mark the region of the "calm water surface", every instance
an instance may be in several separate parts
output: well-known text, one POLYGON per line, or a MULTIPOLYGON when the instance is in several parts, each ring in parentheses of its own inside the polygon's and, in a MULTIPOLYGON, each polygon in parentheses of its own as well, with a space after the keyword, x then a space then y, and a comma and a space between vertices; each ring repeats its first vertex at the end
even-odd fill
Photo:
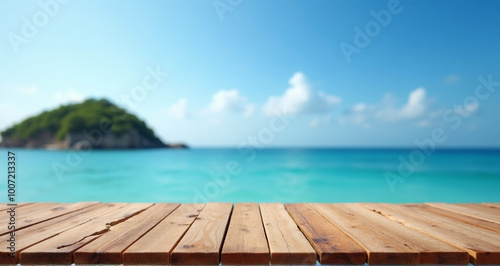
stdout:
MULTIPOLYGON (((144 150, 120 151, 94 151, 79 155, 73 151, 57 151, 14 149, 17 155, 18 201, 49 201, 64 202, 87 201, 122 202, 195 202, 206 201, 259 202, 420 202, 432 201, 453 202, 500 202, 500 150, 440 150, 429 156, 424 157, 425 161, 419 165, 408 163, 402 164, 399 157, 407 159, 412 150, 350 149, 273 149, 259 150, 255 154, 241 153, 236 149, 144 150), (388 172, 401 178, 392 191, 385 176, 388 172), (398 175, 398 166, 402 171, 402 175, 398 175)), ((1 149, 3 156, 6 165, 7 149, 1 149)))

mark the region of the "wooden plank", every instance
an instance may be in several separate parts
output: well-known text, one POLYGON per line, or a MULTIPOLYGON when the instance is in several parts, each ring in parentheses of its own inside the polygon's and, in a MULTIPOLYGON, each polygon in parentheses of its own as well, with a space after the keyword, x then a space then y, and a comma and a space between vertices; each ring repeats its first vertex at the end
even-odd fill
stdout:
MULTIPOLYGON (((40 212, 44 210, 52 208, 55 206, 61 206, 68 205, 68 203, 62 203, 46 202, 42 202, 40 203, 33 203, 28 205, 23 208, 23 214, 35 213, 40 212)), ((2 217, 2 221, 4 218, 5 217, 2 217)))
POLYGON ((20 259, 21 264, 71 264, 73 261, 72 256, 74 251, 94 240, 110 230, 113 226, 122 222, 152 206, 152 204, 146 203, 132 203, 89 221, 88 222, 63 232, 47 240, 33 246, 21 252, 20 259))
POLYGON ((180 204, 174 203, 160 203, 151 207, 137 215, 127 220, 112 227, 111 230, 102 236, 81 248, 74 253, 73 257, 76 264, 122 264, 122 254, 125 250, 173 211, 180 204))
POLYGON ((423 211, 433 213, 442 217, 446 217, 455 221, 467 224, 468 225, 479 227, 498 233, 500 233, 500 224, 492 222, 488 220, 466 215, 451 211, 440 208, 437 208, 430 205, 425 204, 418 207, 423 211))
POLYGON ((181 240, 171 253, 170 264, 178 264, 189 265, 197 264, 208 265, 219 265, 220 259, 219 255, 233 205, 232 203, 208 203, 199 215, 181 240))
MULTIPOLYGON (((59 205, 64 205, 64 203, 45 202, 40 202, 38 203, 33 203, 25 205, 23 211, 26 212, 38 211, 43 208, 51 208, 52 206, 59 205)), ((3 204, 5 204, 4 202, 3 204)), ((5 206, 7 206, 6 204, 5 206)))
POLYGON ((170 254, 174 248, 198 216, 205 204, 182 204, 161 222, 133 244, 123 253, 123 264, 158 265, 170 265, 170 254))
POLYGON ((266 203, 260 205, 261 214, 270 250, 271 264, 295 264, 293 265, 305 264, 309 265, 316 264, 316 253, 308 241, 287 212, 283 204, 279 203, 266 203))
POLYGON ((362 207, 356 204, 312 204, 316 209, 327 218, 366 249, 368 256, 368 264, 404 264, 408 265, 423 264, 439 264, 444 262, 448 264, 467 264, 469 260, 467 252, 452 246, 427 235, 418 232, 376 213, 362 207))
POLYGON ((491 207, 500 208, 500 203, 481 203, 484 205, 491 207))
POLYGON ((459 231, 472 237, 500 246, 500 234, 493 232, 489 230, 455 220, 448 217, 441 216, 437 214, 430 212, 426 211, 422 204, 404 204, 402 205, 398 205, 398 207, 411 214, 425 220, 432 221, 439 224, 444 227, 450 228, 454 230, 459 231))
MULTIPOLYGON (((8 258, 9 250, 0 248, 0 264, 33 263, 68 264, 73 262, 73 257, 81 263, 172 264, 219 264, 221 257, 223 264, 257 263, 267 255, 267 264, 270 258, 272 264, 314 264, 314 248, 318 251, 320 262, 331 260, 329 252, 337 256, 335 264, 355 263, 355 253, 346 251, 350 240, 363 256, 357 263, 363 263, 366 258, 365 248, 369 254, 368 263, 415 263, 401 259, 401 255, 407 255, 405 248, 419 254, 419 264, 463 264, 467 258, 474 264, 500 264, 500 223, 495 220, 500 209, 491 203, 479 204, 442 204, 441 208, 432 203, 395 205, 381 204, 287 204, 286 209, 280 204, 238 204, 235 208, 232 220, 228 221, 232 207, 230 203, 205 213, 206 208, 200 213, 203 204, 184 204, 169 214, 158 205, 147 209, 151 204, 139 208, 137 204, 125 204, 117 205, 89 203, 66 204, 46 203, 35 203, 20 206, 16 221, 28 223, 16 232, 16 258, 8 258), (297 256, 306 254, 307 259, 302 261, 297 256), (226 261, 223 254, 235 256, 226 261), (301 254, 301 246, 310 251, 301 254), (255 250, 269 247, 264 253, 255 250), (370 211, 357 206, 364 206, 377 212, 370 211), (229 231, 224 242, 225 229, 229 231), (379 251, 380 257, 376 259, 375 253, 379 251), (387 256, 386 250, 395 256, 387 256), (130 255, 130 262, 125 261, 130 255)), ((0 239, 1 243, 8 243, 10 236, 7 231, 0 239)), ((8 216, 1 217, 4 221, 8 216)))
MULTIPOLYGON (((16 251, 15 258, 8 257, 9 250, 5 249, 0 249, 0 264, 15 264, 19 262, 19 256, 21 251, 25 250, 25 249, 67 230, 79 225, 87 222, 91 219, 104 215, 106 213, 125 206, 125 204, 97 204, 99 205, 94 205, 88 208, 82 209, 69 214, 28 227, 19 231, 15 232, 16 240, 16 251)), ((5 235, 0 238, 1 243, 7 243, 11 235, 5 235)))
MULTIPOLYGON (((29 220, 29 218, 35 216, 46 213, 48 211, 53 208, 61 207, 65 207, 69 205, 70 204, 64 203, 36 203, 28 205, 21 210, 16 211, 16 224, 19 225, 15 227, 20 227, 19 222, 21 222, 24 220, 29 220)), ((8 221, 10 217, 6 216, 1 216, 0 219, 0 223, 3 223, 8 221)), ((0 230, 0 235, 1 235, 5 234, 5 230, 1 229, 0 230)))
POLYGON ((491 264, 500 263, 500 246, 484 241, 483 239, 471 236, 463 232, 459 229, 454 228, 448 224, 442 224, 442 221, 437 222, 419 217, 414 212, 410 211, 401 205, 389 204, 362 204, 362 205, 387 217, 403 224, 413 229, 429 235, 440 240, 462 249, 468 252, 470 256, 470 262, 476 264, 491 264))
POLYGON ((8 210, 13 207, 19 208, 27 206, 34 203, 17 203, 17 205, 16 206, 12 206, 7 203, 1 203, 0 206, 0 211, 2 211, 2 212, 6 210, 8 210))
POLYGON ((457 213, 491 221, 500 224, 500 209, 495 207, 478 204, 456 204, 434 203, 425 203, 434 207, 456 212, 457 213))
POLYGON ((363 248, 360 246, 327 219, 320 214, 308 204, 285 204, 285 208, 314 248, 319 256, 319 262, 322 264, 365 264, 367 256, 363 248))
POLYGON ((252 265, 269 264, 269 250, 261 218, 259 206, 257 203, 237 203, 234 208, 229 226, 223 246, 221 256, 221 264, 231 265, 252 264, 252 265))
MULTIPOLYGON (((53 219, 62 215, 65 215, 72 212, 98 204, 97 202, 79 202, 81 203, 67 204, 49 204, 39 209, 35 209, 31 212, 25 213, 23 209, 16 211, 16 230, 19 230, 47 220, 53 219)), ((3 228, 0 228, 0 236, 9 232, 7 227, 3 228)), ((37 204, 29 205, 27 207, 36 205, 37 204)))
MULTIPOLYGON (((65 206, 68 204, 50 203, 35 203, 27 206, 22 209, 23 210, 16 211, 16 221, 20 221, 21 220, 26 219, 31 216, 46 212, 48 210, 55 207, 60 206, 65 206)), ((4 215, 0 216, 0 224, 3 224, 8 222, 10 218, 8 215, 2 216, 4 215)), ((6 234, 5 233, 5 231, 2 227, 0 230, 0 235, 6 234)))

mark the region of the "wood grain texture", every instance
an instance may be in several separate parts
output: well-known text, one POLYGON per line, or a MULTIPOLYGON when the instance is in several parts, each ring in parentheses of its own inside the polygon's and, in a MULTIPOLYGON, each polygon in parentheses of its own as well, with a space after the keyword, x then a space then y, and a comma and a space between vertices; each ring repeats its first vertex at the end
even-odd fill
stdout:
POLYGON ((470 256, 470 262, 476 264, 496 264, 500 263, 500 246, 488 242, 476 237, 469 235, 461 230, 441 221, 431 221, 421 217, 402 205, 390 204, 361 204, 387 217, 403 224, 413 229, 429 235, 440 240, 462 249, 468 252, 470 256))
POLYGON ((437 208, 430 205, 426 205, 418 204, 420 210, 438 215, 441 217, 445 217, 454 221, 462 223, 473 226, 480 227, 500 234, 500 223, 495 223, 489 220, 462 214, 452 211, 440 208, 437 208))
MULTIPOLYGON (((15 214, 16 216, 16 222, 25 220, 32 216, 34 216, 45 213, 46 212, 52 208, 59 207, 64 207, 68 205, 69 204, 47 203, 35 203, 27 206, 21 210, 22 209, 17 210, 15 214)), ((7 224, 10 219, 10 215, 3 215, 1 216, 0 217, 0 223, 3 224, 7 224)), ((8 228, 0 228, 0 235, 4 235, 8 232, 8 228)), ((6 214, 7 210, 3 212, 6 214)), ((18 227, 20 226, 15 226, 18 227)))
POLYGON ((303 264, 311 265, 316 263, 316 252, 292 219, 286 210, 283 204, 279 203, 265 203, 260 205, 262 219, 268 242, 270 252, 271 264, 292 264, 296 265, 303 264))
POLYGON ((457 213, 491 221, 500 224, 500 209, 495 207, 477 204, 456 204, 434 203, 425 203, 428 205, 446 210, 453 211, 457 213))
POLYGON ((8 210, 13 207, 18 208, 25 207, 31 204, 34 204, 32 203, 27 202, 25 203, 17 203, 17 205, 15 206, 11 206, 6 203, 1 203, 0 206, 0 211, 2 211, 2 212, 6 210, 8 210))
MULTIPOLYGON (((16 242, 16 254, 14 259, 8 256, 9 251, 4 249, 0 249, 0 264, 14 264, 19 262, 20 252, 27 248, 74 227, 87 222, 90 220, 100 216, 124 206, 126 204, 101 204, 97 205, 94 205, 88 208, 82 209, 60 217, 43 222, 21 230, 15 233, 17 237, 16 242)), ((1 243, 7 243, 7 241, 10 237, 10 235, 5 235, 0 238, 1 243)))
POLYGON ((443 216, 430 212, 425 209, 426 205, 418 204, 405 204, 396 206, 422 219, 429 220, 439 224, 444 227, 458 231, 475 238, 500 246, 500 234, 491 231, 487 229, 464 223, 448 217, 443 216))
MULTIPOLYGON (((29 204, 23 208, 23 213, 27 214, 28 213, 35 213, 52 208, 56 206, 64 206, 69 204, 67 203, 62 203, 46 202, 42 202, 40 203, 33 203, 29 204)), ((3 206, 7 206, 4 202, 3 204, 2 202, 3 206)), ((1 220, 4 220, 4 217, 1 217, 1 220)))
MULTIPOLYGON (((79 202, 81 203, 68 204, 50 203, 46 204, 42 204, 43 206, 36 204, 29 205, 25 208, 20 209, 16 211, 16 231, 26 227, 51 219, 94 205, 98 204, 98 202, 79 202)), ((6 234, 8 231, 7 227, 3 228, 0 228, 0 235, 6 234)))
POLYGON ((319 213, 308 204, 285 204, 285 208, 309 241, 316 251, 319 257, 319 262, 323 264, 364 264, 367 259, 367 255, 364 249, 355 242, 348 236, 319 213))
POLYGON ((113 226, 122 222, 152 206, 152 204, 146 203, 134 203, 127 204, 122 207, 91 220, 85 223, 63 232, 47 240, 33 246, 20 253, 20 262, 23 264, 70 264, 74 261, 72 257, 73 252, 104 234, 113 226))
POLYGON ((269 250, 263 226, 259 207, 257 203, 237 203, 234 208, 229 226, 223 246, 221 256, 221 263, 228 265, 245 265, 250 264, 254 265, 265 264, 269 264, 269 250))
POLYGON ((338 227, 366 249, 368 256, 368 264, 403 264, 407 265, 424 264, 439 264, 443 263, 452 264, 467 264, 469 260, 467 252, 452 246, 427 235, 418 232, 374 212, 364 208, 356 204, 312 204, 316 209, 338 227))
POLYGON ((153 206, 133 217, 123 222, 111 227, 109 231, 97 239, 77 250, 73 256, 75 264, 122 264, 122 252, 135 242, 172 212, 172 211, 180 205, 176 203, 160 203, 153 206))
POLYGON ((174 248, 205 206, 205 204, 182 204, 162 221, 146 234, 129 247, 123 254, 123 264, 166 265, 170 264, 170 254, 174 248))
MULTIPOLYGON (((314 264, 316 256, 322 264, 363 264, 367 259, 370 264, 464 264, 468 261, 477 264, 500 264, 500 223, 496 222, 500 209, 497 203, 469 204, 444 204, 440 203, 418 204, 278 204, 238 204, 233 211, 232 203, 186 204, 165 204, 117 203, 113 204, 85 202, 76 204, 42 203, 33 203, 22 205, 16 209, 18 224, 25 226, 14 232, 7 232, 0 236, 0 242, 8 244, 12 233, 16 238, 16 250, 14 258, 9 257, 9 249, 0 249, 0 264, 57 264, 86 263, 164 264, 192 264, 217 265, 222 261, 222 265, 235 264, 314 264), (418 253, 418 262, 413 256, 418 253)), ((0 217, 0 222, 11 220, 5 208, 4 215, 0 217)))
POLYGON ((500 208, 500 203, 483 203, 481 204, 487 206, 491 207, 500 208))
POLYGON ((172 264, 191 265, 195 264, 202 265, 219 265, 220 261, 220 253, 223 241, 233 206, 233 203, 208 203, 172 252, 170 260, 172 264))

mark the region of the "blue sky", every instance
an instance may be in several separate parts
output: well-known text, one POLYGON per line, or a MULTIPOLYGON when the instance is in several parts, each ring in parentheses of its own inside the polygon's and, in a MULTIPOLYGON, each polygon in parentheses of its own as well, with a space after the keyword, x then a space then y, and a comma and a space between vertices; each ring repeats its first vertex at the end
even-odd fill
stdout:
POLYGON ((415 140, 431 138, 434 131, 441 128, 447 139, 438 144, 442 147, 500 147, 499 103, 500 61, 500 3, 496 1, 291 1, 235 0, 181 1, 71 1, 65 0, 17 1, 4 1, 0 14, 0 126, 1 130, 29 116, 65 103, 81 101, 89 97, 108 98, 143 119, 166 141, 182 141, 194 146, 238 146, 255 136, 261 146, 378 146, 402 147, 415 146, 415 140), (276 114, 287 113, 286 123, 276 120, 276 114), (352 55, 342 51, 342 46, 354 48, 352 55), (144 79, 150 88, 142 86, 144 79))

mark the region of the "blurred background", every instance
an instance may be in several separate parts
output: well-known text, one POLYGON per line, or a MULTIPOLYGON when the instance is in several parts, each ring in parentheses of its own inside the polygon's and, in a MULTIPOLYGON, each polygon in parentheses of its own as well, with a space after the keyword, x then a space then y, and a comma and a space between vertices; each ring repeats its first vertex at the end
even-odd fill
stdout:
POLYGON ((500 126, 498 122, 500 78, 500 36, 499 3, 494 1, 303 1, 219 0, 197 1, 70 1, 66 0, 18 1, 3 1, 0 28, 0 126, 3 152, 16 151, 19 201, 170 201, 193 202, 218 201, 338 202, 359 201, 416 202, 432 201, 465 202, 500 201, 497 191, 500 183, 500 126))

